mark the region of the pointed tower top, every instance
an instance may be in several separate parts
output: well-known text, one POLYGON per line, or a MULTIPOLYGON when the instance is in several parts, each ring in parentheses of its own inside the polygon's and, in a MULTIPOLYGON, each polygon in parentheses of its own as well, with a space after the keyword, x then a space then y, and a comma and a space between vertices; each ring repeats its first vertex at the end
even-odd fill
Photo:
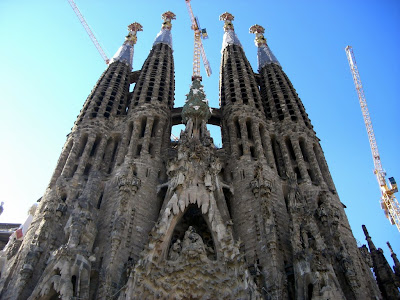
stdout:
POLYGON ((376 250, 376 248, 373 242, 372 241, 371 237, 370 237, 366 227, 365 225, 362 225, 362 228, 366 237, 366 239, 368 243, 369 249, 370 247, 370 252, 373 252, 371 251, 376 250))
POLYGON ((171 21, 176 19, 176 15, 172 12, 170 10, 162 14, 162 18, 164 21, 161 30, 156 37, 155 42, 154 40, 153 46, 158 45, 156 44, 163 43, 168 45, 172 48, 172 38, 171 31, 172 25, 171 21))
POLYGON ((223 21, 224 21, 224 29, 225 33, 224 34, 222 48, 221 52, 222 51, 229 45, 237 45, 241 47, 243 47, 242 46, 234 30, 234 27, 232 21, 234 20, 234 16, 231 14, 227 12, 226 12, 221 15, 219 19, 223 21))
POLYGON ((125 38, 125 40, 123 44, 118 50, 110 61, 109 65, 110 64, 117 61, 123 62, 132 68, 133 55, 134 51, 134 44, 136 44, 137 40, 137 32, 139 31, 143 31, 142 26, 142 25, 136 22, 132 23, 132 24, 128 25, 128 29, 129 33, 128 34, 125 38))
POLYGON ((392 248, 390 243, 388 241, 387 244, 390 250, 391 254, 394 254, 394 252, 392 248))
POLYGON ((261 26, 256 24, 256 25, 251 26, 249 30, 250 32, 256 35, 255 40, 255 44, 258 48, 258 70, 261 70, 265 65, 274 63, 275 64, 280 65, 279 62, 274 55, 268 46, 267 43, 266 39, 263 34, 266 30, 261 26))
POLYGON ((389 242, 387 242, 387 244, 391 252, 391 256, 394 262, 394 264, 393 268, 395 272, 395 274, 398 280, 400 280, 400 261, 398 259, 396 254, 393 250, 389 242))

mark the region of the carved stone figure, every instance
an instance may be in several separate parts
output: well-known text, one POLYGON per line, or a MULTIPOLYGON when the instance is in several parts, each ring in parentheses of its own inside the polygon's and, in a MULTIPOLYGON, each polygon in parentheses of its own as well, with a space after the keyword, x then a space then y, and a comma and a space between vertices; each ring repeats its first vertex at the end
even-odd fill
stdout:
POLYGON ((179 258, 182 248, 181 241, 178 239, 172 246, 170 250, 169 257, 169 259, 175 261, 179 258))

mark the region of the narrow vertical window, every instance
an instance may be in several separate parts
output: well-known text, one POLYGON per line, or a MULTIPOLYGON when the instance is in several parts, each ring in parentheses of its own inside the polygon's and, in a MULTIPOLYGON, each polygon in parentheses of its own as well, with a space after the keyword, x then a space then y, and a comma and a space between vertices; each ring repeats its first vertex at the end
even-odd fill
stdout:
POLYGON ((140 138, 144 137, 146 128, 147 120, 147 119, 145 116, 143 119, 142 117, 141 123, 140 138))

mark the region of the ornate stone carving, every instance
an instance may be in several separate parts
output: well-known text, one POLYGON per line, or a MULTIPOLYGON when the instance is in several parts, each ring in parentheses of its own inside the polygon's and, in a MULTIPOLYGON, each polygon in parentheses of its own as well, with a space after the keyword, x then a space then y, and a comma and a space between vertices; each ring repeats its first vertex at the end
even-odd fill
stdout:
POLYGON ((116 175, 116 179, 119 190, 122 194, 129 193, 135 194, 140 187, 141 185, 141 181, 135 174, 135 165, 132 163, 127 162, 129 163, 124 164, 121 169, 116 175))
POLYGON ((20 247, 22 243, 22 241, 18 240, 15 239, 10 245, 7 249, 6 252, 7 260, 9 260, 16 254, 20 247))
POLYGON ((170 260, 176 261, 179 257, 181 253, 182 249, 182 244, 179 238, 172 246, 170 250, 169 257, 170 260))
POLYGON ((188 297, 208 299, 260 299, 256 285, 248 272, 238 245, 234 240, 231 226, 226 226, 222 218, 216 201, 215 194, 221 185, 218 176, 221 170, 221 164, 216 155, 216 150, 209 135, 204 118, 209 118, 209 113, 207 103, 202 101, 204 92, 194 83, 186 104, 185 115, 187 122, 185 130, 181 132, 181 138, 178 145, 177 157, 168 162, 167 168, 168 182, 157 188, 168 187, 164 204, 158 221, 151 232, 149 244, 143 252, 140 259, 132 272, 125 292, 119 299, 170 298, 182 299, 188 297), (188 209, 190 205, 200 212, 200 218, 204 218, 212 236, 215 250, 205 244, 201 235, 195 230, 194 226, 188 226, 182 240, 178 239, 170 246, 171 237, 179 220, 188 209), (195 97, 194 102, 189 97, 195 97), (209 280, 211 275, 214 280, 209 280))
POLYGON ((24 263, 20 271, 22 281, 25 282, 29 279, 33 272, 35 266, 43 250, 42 248, 35 244, 32 244, 25 258, 24 263))
POLYGON ((71 214, 68 220, 64 229, 66 235, 68 238, 67 246, 71 248, 76 248, 78 247, 83 250, 91 251, 93 244, 97 231, 94 222, 91 210, 92 210, 90 203, 85 199, 80 199, 80 200, 71 214))
POLYGON ((254 174, 254 178, 250 183, 251 188, 253 193, 255 197, 266 198, 270 196, 273 186, 273 182, 264 178, 263 173, 263 168, 261 164, 259 164, 255 167, 254 174))
POLYGON ((354 266, 354 263, 345 245, 340 246, 340 251, 336 256, 338 261, 339 261, 343 271, 345 275, 345 277, 352 289, 356 295, 358 293, 358 289, 360 285, 357 276, 354 266))

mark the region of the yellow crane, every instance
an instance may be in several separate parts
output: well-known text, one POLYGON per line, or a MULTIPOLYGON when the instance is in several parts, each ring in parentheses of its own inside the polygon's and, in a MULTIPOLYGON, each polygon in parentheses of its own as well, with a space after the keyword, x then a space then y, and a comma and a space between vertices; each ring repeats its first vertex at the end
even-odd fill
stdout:
POLYGON ((347 46, 345 49, 347 57, 357 93, 368 136, 374 164, 374 174, 376 175, 380 188, 382 197, 381 198, 381 206, 384 211, 386 216, 392 225, 395 225, 400 232, 400 206, 394 194, 399 191, 395 180, 393 177, 388 178, 389 182, 388 184, 386 180, 386 173, 382 166, 377 144, 376 141, 368 108, 355 58, 353 50, 351 46, 347 46))
POLYGON ((107 65, 109 62, 109 60, 107 56, 102 48, 100 44, 94 35, 91 29, 75 3, 73 0, 68 0, 68 1, 79 20, 87 33, 98 51, 105 62, 107 65))
POLYGON ((197 79, 202 80, 200 73, 200 57, 201 55, 206 72, 207 76, 210 76, 212 72, 211 68, 206 56, 202 42, 202 39, 207 39, 208 35, 205 28, 201 29, 198 19, 194 15, 191 7, 190 0, 185 0, 187 7, 191 20, 192 25, 191 27, 194 31, 194 48, 193 67, 193 71, 192 80, 197 79))

